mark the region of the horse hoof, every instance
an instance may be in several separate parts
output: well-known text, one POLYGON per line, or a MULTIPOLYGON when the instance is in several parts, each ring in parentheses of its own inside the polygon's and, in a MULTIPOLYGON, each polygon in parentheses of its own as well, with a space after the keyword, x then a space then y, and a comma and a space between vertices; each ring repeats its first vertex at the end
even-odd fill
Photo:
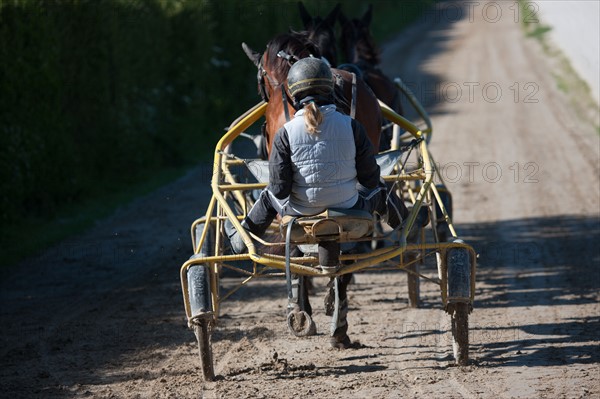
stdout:
POLYGON ((287 317, 287 323, 289 331, 294 335, 298 337, 310 336, 316 334, 316 325, 309 314, 304 311, 292 310, 287 317))
POLYGON ((352 345, 350 338, 345 334, 344 336, 340 337, 333 336, 330 340, 330 343, 333 348, 340 349, 347 349, 351 347, 352 345))

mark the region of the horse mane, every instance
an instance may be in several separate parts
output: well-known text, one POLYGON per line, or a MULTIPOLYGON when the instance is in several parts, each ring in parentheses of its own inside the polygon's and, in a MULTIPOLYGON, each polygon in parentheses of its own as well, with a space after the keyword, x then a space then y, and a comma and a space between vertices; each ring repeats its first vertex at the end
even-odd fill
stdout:
POLYGON ((365 33, 357 40, 355 49, 356 48, 358 59, 362 60, 373 66, 380 64, 381 60, 380 55, 380 50, 375 42, 374 38, 369 33, 365 33))
POLYGON ((277 56, 278 52, 283 50, 288 54, 296 57, 299 59, 307 57, 311 55, 315 57, 321 57, 321 53, 315 43, 308 38, 308 32, 304 31, 297 32, 293 32, 280 34, 267 43, 267 49, 265 53, 267 57, 265 67, 269 72, 273 76, 280 82, 285 81, 291 65, 288 61, 277 56))
MULTIPOLYGON (((309 31, 292 31, 289 33, 284 33, 277 36, 268 42, 266 51, 263 55, 263 61, 266 55, 266 61, 263 67, 267 70, 269 74, 279 82, 285 82, 291 65, 287 60, 277 56, 277 53, 281 50, 300 59, 312 56, 317 58, 321 58, 321 53, 318 47, 309 37, 309 31)), ((334 103, 343 109, 350 109, 350 103, 344 98, 343 87, 343 80, 337 71, 333 73, 334 83, 334 103)))

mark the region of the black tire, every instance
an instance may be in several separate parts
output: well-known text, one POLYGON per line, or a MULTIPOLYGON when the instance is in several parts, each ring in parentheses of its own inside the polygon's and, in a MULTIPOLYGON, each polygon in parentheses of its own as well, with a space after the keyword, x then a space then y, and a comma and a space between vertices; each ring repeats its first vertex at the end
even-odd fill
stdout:
POLYGON ((444 222, 438 222, 436 226, 436 229, 438 240, 441 243, 448 242, 448 237, 452 235, 451 234, 447 222, 443 221, 444 222))
MULTIPOLYGON (((409 307, 414 308, 420 308, 420 280, 419 276, 412 273, 407 273, 408 299, 409 307)), ((416 262, 406 268, 407 270, 415 273, 419 273, 419 266, 418 262, 416 262)))
MULTIPOLYGON (((208 229, 207 236, 199 252, 200 256, 210 256, 214 254, 215 236, 214 227, 209 224, 208 229)), ((195 233, 196 246, 198 246, 201 237, 205 226, 205 224, 203 223, 196 224, 195 233)))
POLYGON ((413 250, 411 251, 407 251, 405 257, 405 262, 409 263, 413 262, 412 264, 406 267, 407 273, 408 301, 409 307, 414 308, 420 308, 420 279, 418 275, 420 269, 419 264, 420 261, 416 261, 418 254, 413 250))
MULTIPOLYGON (((419 266, 422 261, 420 260, 414 261, 420 256, 417 250, 412 250, 407 252, 406 259, 407 263, 413 262, 410 266, 406 267, 407 272, 408 298, 410 308, 420 308, 420 278, 418 275, 420 267, 419 266)), ((417 244, 422 240, 423 234, 423 230, 430 220, 427 208, 422 207, 419 211, 417 218, 408 238, 408 242, 417 244)))
POLYGON ((465 303, 457 303, 453 305, 453 310, 451 314, 451 320, 453 351, 455 361, 458 366, 465 366, 468 364, 469 356, 469 324, 468 320, 469 310, 469 304, 465 303))
MULTIPOLYGON (((214 373, 211 342, 211 336, 210 323, 212 319, 212 304, 210 282, 210 272, 207 266, 203 265, 191 266, 188 271, 188 286, 191 312, 193 319, 192 324, 198 345, 200 362, 203 375, 205 381, 212 381, 214 378, 214 373)), ((215 239, 213 229, 208 226, 207 236, 197 255, 201 257, 210 256, 214 253, 214 245, 215 239)), ((196 245, 198 245, 200 238, 205 227, 204 223, 196 225, 196 245)))
POLYGON ((212 353, 210 328, 209 323, 209 318, 195 320, 194 331, 198 344, 200 361, 203 377, 205 381, 214 381, 214 373, 212 353))
MULTIPOLYGON (((212 306, 210 284, 210 273, 207 266, 204 265, 190 266, 187 273, 189 296, 192 316, 196 316, 197 314, 207 312, 212 310, 212 306)), ((215 240, 214 233, 209 224, 209 229, 205 240, 197 255, 191 258, 211 256, 214 252, 214 244, 215 240)), ((205 226, 203 223, 196 226, 196 247, 198 244, 205 226)))

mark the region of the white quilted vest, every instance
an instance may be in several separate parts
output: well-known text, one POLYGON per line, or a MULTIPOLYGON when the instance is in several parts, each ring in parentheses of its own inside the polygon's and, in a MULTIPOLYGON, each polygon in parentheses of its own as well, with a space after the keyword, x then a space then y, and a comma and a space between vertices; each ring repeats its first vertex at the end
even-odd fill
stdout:
POLYGON ((322 124, 318 128, 321 133, 309 134, 306 130, 304 122, 304 110, 297 111, 293 119, 285 125, 289 140, 293 172, 293 185, 290 197, 289 204, 294 211, 304 215, 310 215, 319 213, 328 208, 351 208, 356 202, 358 197, 355 161, 356 149, 351 123, 351 118, 336 111, 335 105, 327 105, 319 107, 324 116, 322 124))

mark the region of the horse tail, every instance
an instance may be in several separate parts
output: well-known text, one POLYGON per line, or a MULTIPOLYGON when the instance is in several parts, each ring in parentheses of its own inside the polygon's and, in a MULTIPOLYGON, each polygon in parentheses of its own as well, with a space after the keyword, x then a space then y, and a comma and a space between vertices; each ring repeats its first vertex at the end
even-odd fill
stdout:
POLYGON ((305 126, 309 134, 315 134, 319 133, 318 126, 322 123, 323 119, 323 115, 315 103, 311 101, 306 105, 304 107, 305 112, 304 117, 305 126))

